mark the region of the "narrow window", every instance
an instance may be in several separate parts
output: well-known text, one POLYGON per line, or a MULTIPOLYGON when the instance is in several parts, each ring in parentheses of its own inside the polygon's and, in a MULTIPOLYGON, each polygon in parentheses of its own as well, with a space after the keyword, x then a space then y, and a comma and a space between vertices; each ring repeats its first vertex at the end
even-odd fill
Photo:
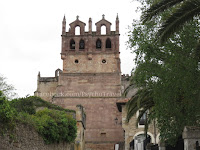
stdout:
POLYGON ((101 49, 101 40, 99 39, 97 39, 96 44, 96 49, 101 49))
POLYGON ((72 38, 70 41, 70 49, 75 49, 75 42, 72 38))
POLYGON ((81 27, 77 26, 75 28, 75 35, 80 35, 80 28, 81 27))
POLYGON ((81 39, 79 43, 79 49, 81 50, 85 49, 85 45, 84 40, 81 39))
POLYGON ((106 27, 107 26, 103 25, 101 27, 101 35, 106 35, 106 27))
MULTIPOLYGON (((140 125, 145 125, 146 119, 147 119, 147 115, 146 111, 140 119, 139 124, 140 125)), ((141 111, 138 112, 141 113, 141 111)))
POLYGON ((106 48, 111 48, 111 40, 108 38, 106 41, 106 48))

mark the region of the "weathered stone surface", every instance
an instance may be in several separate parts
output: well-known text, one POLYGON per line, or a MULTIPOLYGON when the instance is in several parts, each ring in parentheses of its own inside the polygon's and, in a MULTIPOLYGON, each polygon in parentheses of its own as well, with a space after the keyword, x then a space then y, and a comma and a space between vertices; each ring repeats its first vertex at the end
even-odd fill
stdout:
POLYGON ((123 139, 123 134, 120 133, 123 132, 120 122, 121 116, 121 115, 117 110, 115 102, 116 102, 116 98, 55 98, 54 101, 57 104, 65 108, 74 109, 75 105, 81 104, 85 108, 86 116, 86 131, 85 140, 88 141, 96 141, 94 142, 103 141, 109 141, 116 142, 116 143, 121 140, 122 137, 123 139), (115 121, 116 118, 118 118, 118 122, 115 121))
POLYGON ((196 142, 200 143, 200 127, 186 126, 184 129, 182 136, 184 140, 184 150, 196 150, 196 142))
MULTIPOLYGON (((137 135, 144 134, 144 126, 140 125, 136 125, 137 117, 138 114, 137 114, 131 118, 132 119, 128 122, 130 123, 126 123, 126 118, 127 112, 125 106, 126 105, 122 105, 122 126, 125 131, 125 150, 129 150, 130 146, 130 143, 137 135)), ((149 126, 148 131, 148 135, 152 136, 151 137, 151 142, 154 143, 154 144, 159 142, 158 139, 159 139, 158 136, 159 138, 159 133, 157 127, 156 129, 153 123, 149 126)))
MULTIPOLYGON (((105 19, 105 15, 100 21, 96 23, 96 32, 92 32, 92 21, 90 17, 89 22, 89 32, 85 32, 85 24, 77 18, 74 22, 70 23, 70 27, 69 32, 66 32, 66 22, 65 18, 63 19, 62 34, 62 43, 61 58, 63 61, 63 71, 57 76, 58 82, 47 82, 39 77, 37 90, 35 93, 44 99, 53 103, 61 106, 64 108, 73 109, 75 110, 77 105, 81 105, 84 107, 86 114, 86 121, 85 142, 86 142, 85 149, 100 150, 106 150, 113 149, 115 144, 124 142, 124 132, 121 126, 121 113, 117 109, 116 103, 121 97, 121 73, 119 53, 119 17, 116 18, 116 31, 111 31, 111 23, 105 19), (106 34, 101 36, 101 26, 106 25, 106 34), (80 28, 80 35, 75 35, 75 29, 78 25, 80 28), (46 97, 42 94, 46 92, 51 93, 55 93, 55 95, 46 97), (101 41, 101 46, 97 49, 97 40, 101 41), (80 48, 80 41, 84 41, 84 48, 80 48)), ((83 134, 80 131, 79 134, 83 134)))
POLYGON ((85 148, 85 137, 84 139, 85 132, 86 122, 86 118, 83 106, 81 105, 77 105, 76 107, 77 109, 76 108, 76 113, 77 129, 77 136, 75 142, 75 150, 84 150, 85 148))
POLYGON ((63 142, 52 144, 45 144, 41 136, 40 137, 36 131, 35 131, 33 127, 30 127, 26 125, 20 124, 18 124, 16 130, 16 132, 12 134, 15 136, 14 140, 9 138, 9 135, 7 134, 3 135, 5 136, 0 136, 0 150, 71 150, 72 146, 73 148, 73 144, 71 145, 63 142))
POLYGON ((63 63, 63 69, 64 73, 76 73, 74 72, 81 73, 103 73, 118 72, 120 71, 117 65, 116 67, 116 64, 118 64, 119 59, 116 59, 116 54, 110 53, 92 53, 90 57, 92 58, 89 61, 88 56, 83 53, 83 54, 76 55, 78 54, 71 55, 67 54, 65 59, 63 63), (75 63, 75 60, 78 60, 78 63, 75 63), (105 60, 104 62, 102 61, 105 60))
POLYGON ((94 143, 87 143, 86 142, 87 146, 86 150, 113 150, 114 148, 114 144, 116 143, 96 143, 92 142, 94 143))
POLYGON ((183 138, 184 139, 196 139, 196 138, 200 139, 200 127, 190 126, 186 126, 184 129, 183 136, 182 134, 183 138))
MULTIPOLYGON (((139 135, 144 134, 144 125, 135 124, 137 123, 137 117, 139 114, 139 110, 137 114, 132 117, 128 123, 126 122, 127 112, 125 104, 129 101, 130 97, 136 93, 137 91, 137 89, 133 87, 127 94, 127 97, 123 99, 118 100, 117 103, 118 109, 122 114, 122 128, 124 129, 125 133, 125 150, 129 150, 130 148, 130 144, 134 139, 135 141, 135 137, 139 135)), ((159 134, 158 130, 155 125, 155 122, 154 122, 149 126, 148 130, 148 134, 151 138, 151 143, 157 144, 159 141, 159 134)), ((130 77, 127 75, 123 75, 121 79, 123 81, 121 82, 122 88, 122 93, 130 84, 130 77)))

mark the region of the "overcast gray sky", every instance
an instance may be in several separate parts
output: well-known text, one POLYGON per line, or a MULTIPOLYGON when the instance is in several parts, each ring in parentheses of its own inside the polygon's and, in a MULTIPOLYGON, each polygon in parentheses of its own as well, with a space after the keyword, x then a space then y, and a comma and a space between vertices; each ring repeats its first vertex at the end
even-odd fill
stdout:
POLYGON ((16 91, 21 98, 29 94, 32 95, 36 89, 37 83, 37 75, 40 70, 42 77, 54 76, 54 71, 58 68, 62 68, 62 61, 60 57, 61 47, 61 38, 62 20, 65 13, 67 28, 67 31, 69 27, 68 24, 74 21, 78 14, 80 20, 86 23, 86 31, 88 31, 88 21, 90 17, 92 18, 93 28, 93 32, 95 29, 95 23, 102 19, 102 14, 105 14, 105 18, 112 23, 111 30, 115 30, 115 21, 117 13, 118 13, 120 24, 120 40, 121 62, 122 74, 130 74, 131 70, 134 66, 133 60, 134 56, 129 49, 128 51, 125 43, 128 39, 127 34, 129 25, 130 27, 134 19, 138 19, 140 15, 135 13, 138 3, 131 0, 53 0, 1 0, 0 3, 0 74, 7 78, 8 83, 12 84, 17 89, 16 91))

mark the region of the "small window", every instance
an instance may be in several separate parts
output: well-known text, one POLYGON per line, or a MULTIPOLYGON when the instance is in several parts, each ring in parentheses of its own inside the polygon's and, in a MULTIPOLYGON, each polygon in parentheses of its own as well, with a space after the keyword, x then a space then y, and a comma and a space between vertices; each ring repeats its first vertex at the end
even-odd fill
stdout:
POLYGON ((75 63, 79 63, 78 59, 75 59, 75 63))
POLYGON ((70 49, 75 49, 75 42, 72 38, 70 41, 70 49))
POLYGON ((111 41, 112 40, 108 39, 106 41, 106 48, 111 48, 111 41))
POLYGON ((96 49, 101 49, 101 40, 99 38, 96 42, 96 49))
POLYGON ((104 59, 103 58, 102 63, 106 63, 106 60, 104 59))
POLYGON ((84 40, 81 39, 79 43, 79 49, 82 49, 80 50, 85 49, 85 45, 84 40))
MULTIPOLYGON (((147 115, 146 111, 140 119, 139 124, 140 125, 145 125, 146 119, 147 119, 147 115)), ((141 111, 138 112, 141 113, 141 111)))

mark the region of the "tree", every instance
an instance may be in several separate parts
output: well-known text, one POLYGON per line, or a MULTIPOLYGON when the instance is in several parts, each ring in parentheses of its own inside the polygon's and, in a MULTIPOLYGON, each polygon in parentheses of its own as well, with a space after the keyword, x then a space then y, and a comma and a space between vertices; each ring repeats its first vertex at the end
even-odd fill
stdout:
POLYGON ((2 91, 0 91, 0 121, 1 127, 0 132, 1 134, 8 130, 14 131, 13 130, 15 126, 15 121, 17 113, 16 113, 15 109, 10 106, 9 102, 5 96, 4 95, 2 91))
POLYGON ((194 19, 194 17, 195 17, 199 16, 200 12, 200 1, 198 0, 159 0, 158 2, 153 4, 148 10, 143 13, 142 18, 143 22, 145 22, 152 19, 154 17, 158 16, 162 13, 169 10, 169 9, 173 9, 173 11, 171 11, 170 15, 165 18, 163 23, 161 27, 158 32, 158 36, 161 42, 162 43, 166 41, 169 37, 177 31, 181 29, 186 23, 194 19))
POLYGON ((144 89, 140 89, 135 93, 137 94, 133 95, 127 103, 126 105, 127 113, 127 117, 126 119, 128 123, 130 119, 135 115, 138 110, 141 110, 136 123, 137 125, 140 119, 145 113, 146 112, 151 109, 153 108, 154 104, 153 98, 152 95, 152 91, 151 89, 147 89, 143 88, 144 89))
MULTIPOLYGON (((153 112, 154 103, 152 95, 152 90, 150 89, 142 88, 138 90, 135 95, 134 94, 126 104, 127 115, 126 120, 128 123, 130 120, 137 112, 139 110, 140 112, 137 118, 136 125, 137 126, 139 122, 144 115, 146 115, 145 124, 144 122, 145 128, 145 133, 147 138, 147 133, 148 127, 152 120, 156 119, 152 117, 155 115, 153 115, 154 111, 153 112)), ((131 88, 131 86, 128 86, 130 87, 125 90, 130 90, 131 88)))
POLYGON ((8 99, 12 99, 13 97, 17 95, 14 91, 15 89, 13 86, 13 85, 7 83, 6 78, 0 75, 0 91, 2 91, 3 95, 7 97, 8 99))
MULTIPOLYGON (((156 32, 162 20, 162 17, 166 17, 166 13, 171 13, 170 10, 169 12, 165 12, 159 16, 161 19, 156 19, 154 18, 144 24, 139 21, 134 21, 133 26, 130 30, 128 43, 130 47, 136 55, 135 61, 136 67, 133 71, 134 73, 133 80, 137 88, 152 89, 152 99, 154 103, 153 110, 154 110, 153 117, 157 119, 157 124, 162 140, 168 143, 173 144, 182 133, 184 126, 200 126, 199 122, 200 116, 200 98, 199 100, 200 92, 200 82, 199 55, 195 48, 200 32, 199 23, 197 18, 192 21, 185 23, 184 28, 179 33, 172 36, 169 41, 161 45, 159 43, 155 42, 157 37, 156 32)), ((150 0, 145 0, 146 4, 149 4, 153 1, 150 0)), ((142 7, 144 8, 148 6, 146 5, 142 7)))

